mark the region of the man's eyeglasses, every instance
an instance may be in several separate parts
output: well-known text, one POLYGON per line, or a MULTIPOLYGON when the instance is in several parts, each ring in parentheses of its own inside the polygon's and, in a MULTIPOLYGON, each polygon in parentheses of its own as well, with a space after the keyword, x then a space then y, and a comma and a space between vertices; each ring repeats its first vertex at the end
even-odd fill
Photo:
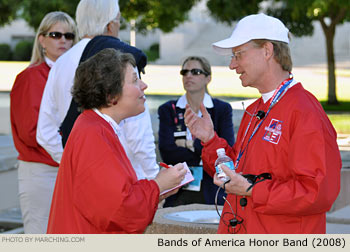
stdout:
POLYGON ((49 37, 54 39, 58 39, 57 40, 62 38, 62 36, 64 36, 66 40, 73 40, 75 38, 75 34, 73 33, 67 32, 69 33, 54 32, 50 32, 46 34, 43 36, 49 37))
POLYGON ((180 72, 180 74, 184 76, 187 75, 188 72, 191 72, 192 75, 197 75, 204 74, 206 76, 210 75, 206 72, 200 69, 194 69, 188 70, 190 69, 182 69, 180 72))
POLYGON ((231 58, 236 60, 240 60, 241 58, 241 54, 245 52, 251 48, 248 48, 246 49, 239 50, 235 52, 232 52, 231 58))

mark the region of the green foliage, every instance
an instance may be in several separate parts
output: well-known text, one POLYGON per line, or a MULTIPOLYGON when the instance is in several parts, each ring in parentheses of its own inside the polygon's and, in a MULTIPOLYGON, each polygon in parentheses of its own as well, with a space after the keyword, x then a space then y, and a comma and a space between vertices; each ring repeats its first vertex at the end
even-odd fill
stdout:
POLYGON ((336 96, 335 64, 333 42, 337 25, 350 20, 350 0, 270 0, 263 11, 260 0, 208 0, 207 5, 212 15, 218 20, 225 23, 230 24, 240 19, 244 16, 262 11, 269 15, 279 18, 289 29, 293 35, 298 36, 312 35, 314 30, 312 21, 319 21, 325 35, 326 41, 327 59, 329 75, 328 84, 328 102, 332 104, 338 104, 336 96))
POLYGON ((346 20, 350 20, 350 1, 346 0, 278 0, 274 0, 272 5, 267 9, 267 14, 274 16, 282 20, 293 34, 296 36, 313 35, 313 30, 312 21, 319 21, 322 23, 327 23, 325 20, 327 17, 330 21, 329 27, 335 26, 342 23, 346 20))
MULTIPOLYGON (((136 21, 136 29, 138 32, 145 33, 153 29, 158 28, 165 32, 169 32, 174 28, 188 19, 188 13, 195 4, 201 0, 143 0, 119 0, 119 3, 122 15, 125 21, 128 22, 134 18, 136 21)), ((14 13, 21 8, 21 16, 27 21, 29 25, 35 29, 37 29, 42 19, 48 12, 55 11, 64 11, 74 18, 76 9, 76 8, 80 0, 21 0, 0 0, 1 5, 0 10, 2 15, 0 17, 0 24, 11 21, 15 17, 14 13), (18 4, 12 4, 13 2, 18 4)), ((126 27, 125 22, 122 27, 126 27)))
POLYGON ((23 11, 22 16, 28 23, 32 27, 36 30, 39 26, 41 21, 46 14, 53 11, 62 11, 68 13, 73 19, 75 16, 75 11, 78 4, 80 0, 49 0, 51 1, 43 0, 23 0, 22 5, 23 11))
POLYGON ((11 22, 12 21, 17 17, 17 13, 18 9, 21 4, 22 1, 20 0, 0 0, 0 27, 11 22))
POLYGON ((19 42, 18 42, 14 50, 13 56, 13 60, 18 61, 29 61, 31 58, 32 50, 33 46, 33 42, 31 41, 24 40, 19 42))
POLYGON ((217 20, 225 23, 229 25, 247 15, 254 14, 259 11, 259 4, 264 0, 210 0, 207 2, 207 6, 210 11, 211 15, 217 20))
POLYGON ((136 28, 138 32, 145 33, 153 29, 158 28, 165 32, 170 32, 174 28, 185 21, 188 17, 188 13, 192 8, 195 3, 199 2, 199 0, 131 0, 120 0, 119 2, 122 16, 128 21, 135 19, 136 21, 136 28))
MULTIPOLYGON (((346 112, 350 113, 350 101, 339 101, 339 104, 337 105, 328 104, 328 102, 326 101, 322 101, 320 102, 325 111, 330 112, 330 111, 337 112, 346 112)), ((350 124, 350 117, 349 119, 349 126, 350 124)))
MULTIPOLYGON (((312 21, 312 18, 308 16, 306 12, 306 8, 305 4, 301 4, 300 6, 291 5, 293 4, 288 1, 283 4, 278 3, 274 3, 266 10, 266 14, 273 16, 283 21, 283 22, 294 36, 300 37, 303 36, 312 36, 314 29, 312 21)), ((303 3, 307 2, 308 1, 303 1, 303 3)))
POLYGON ((159 44, 157 43, 153 44, 152 44, 148 50, 144 50, 144 51, 147 56, 148 62, 152 62, 158 59, 159 57, 159 44))
POLYGON ((159 43, 155 43, 150 46, 150 50, 153 51, 159 52, 159 43))
POLYGON ((0 60, 4 61, 8 61, 12 59, 12 52, 11 47, 7 44, 0 44, 0 60))

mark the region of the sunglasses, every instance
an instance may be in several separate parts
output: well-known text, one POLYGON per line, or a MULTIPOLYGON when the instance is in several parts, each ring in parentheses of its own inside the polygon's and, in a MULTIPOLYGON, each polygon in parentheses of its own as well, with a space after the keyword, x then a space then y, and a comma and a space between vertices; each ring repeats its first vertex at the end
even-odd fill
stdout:
POLYGON ((180 72, 180 74, 184 76, 187 75, 188 72, 191 72, 192 75, 197 75, 204 74, 206 76, 210 75, 206 72, 200 69, 192 69, 190 70, 186 69, 182 69, 180 72))
POLYGON ((68 32, 68 33, 55 32, 51 32, 46 34, 43 36, 49 37, 54 39, 58 39, 57 40, 62 38, 62 36, 64 36, 66 40, 73 40, 75 38, 75 34, 73 33, 68 32))

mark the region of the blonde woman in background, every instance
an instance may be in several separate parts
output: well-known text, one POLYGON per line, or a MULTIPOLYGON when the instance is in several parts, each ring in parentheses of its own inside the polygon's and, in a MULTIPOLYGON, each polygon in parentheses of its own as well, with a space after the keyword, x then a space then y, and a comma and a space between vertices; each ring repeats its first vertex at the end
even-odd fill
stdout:
POLYGON ((75 22, 69 15, 63 12, 50 12, 43 18, 37 32, 34 43, 30 65, 25 70, 18 74, 10 94, 11 105, 10 105, 12 133, 15 146, 19 154, 18 158, 19 162, 18 172, 19 192, 19 197, 25 233, 46 233, 48 219, 52 196, 58 169, 58 165, 42 147, 36 142, 36 132, 39 109, 43 92, 49 72, 54 63, 57 59, 77 42, 77 34, 75 22))
MULTIPOLYGON (((234 144, 234 131, 232 119, 232 109, 230 104, 219 99, 211 97, 208 93, 207 87, 211 80, 212 73, 210 63, 206 58, 198 56, 189 56, 184 60, 180 71, 183 87, 186 93, 176 100, 171 100, 161 105, 158 110, 159 120, 159 150, 163 161, 168 164, 174 164, 186 161, 189 166, 195 166, 195 168, 202 176, 200 187, 200 191, 186 190, 189 188, 181 188, 177 194, 166 199, 164 207, 171 207, 196 203, 203 204, 215 204, 216 193, 219 187, 212 183, 213 172, 206 172, 210 169, 204 163, 202 167, 201 155, 203 147, 198 139, 191 134, 184 122, 184 118, 185 108, 187 104, 201 117, 200 106, 202 103, 208 111, 213 121, 214 127, 218 135, 226 139, 230 146, 234 144)), ((220 190, 218 196, 217 202, 220 206, 224 204, 224 191, 220 190)))

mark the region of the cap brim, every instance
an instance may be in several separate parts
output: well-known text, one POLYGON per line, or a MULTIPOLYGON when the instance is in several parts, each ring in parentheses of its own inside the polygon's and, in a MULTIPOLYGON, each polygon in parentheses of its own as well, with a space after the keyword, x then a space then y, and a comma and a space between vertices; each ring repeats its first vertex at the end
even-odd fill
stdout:
POLYGON ((231 55, 232 53, 232 42, 231 38, 227 38, 229 39, 222 40, 212 44, 212 46, 215 52, 221 55, 231 55))

